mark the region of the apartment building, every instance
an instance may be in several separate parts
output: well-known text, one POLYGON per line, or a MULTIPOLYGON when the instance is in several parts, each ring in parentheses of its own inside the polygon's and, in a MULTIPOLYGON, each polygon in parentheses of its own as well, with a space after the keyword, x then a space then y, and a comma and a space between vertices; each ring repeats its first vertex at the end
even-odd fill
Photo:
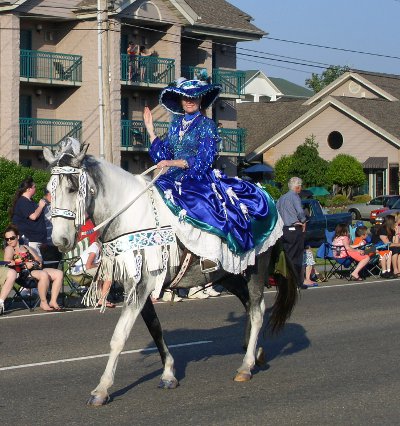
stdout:
MULTIPOLYGON (((237 127, 236 112, 236 100, 244 96, 245 72, 236 69, 237 42, 260 39, 265 33, 253 25, 250 16, 223 0, 155 0, 149 1, 105 0, 108 7, 102 11, 103 31, 107 36, 102 38, 103 68, 109 76, 106 92, 110 104, 104 118, 104 142, 111 161, 134 173, 140 173, 152 164, 148 154, 149 141, 141 118, 145 104, 153 111, 157 133, 162 136, 167 130, 170 115, 158 104, 161 89, 180 76, 193 78, 204 70, 223 87, 222 95, 209 113, 216 122, 222 122, 220 154, 217 165, 231 175, 236 174, 236 165, 245 152, 245 130, 237 127), (126 53, 129 41, 142 48, 144 55, 131 57, 126 53)), ((64 137, 71 135, 90 145, 89 153, 99 157, 102 153, 100 142, 98 29, 97 0, 0 0, 0 156, 34 167, 44 167, 42 146, 56 146, 64 137)))

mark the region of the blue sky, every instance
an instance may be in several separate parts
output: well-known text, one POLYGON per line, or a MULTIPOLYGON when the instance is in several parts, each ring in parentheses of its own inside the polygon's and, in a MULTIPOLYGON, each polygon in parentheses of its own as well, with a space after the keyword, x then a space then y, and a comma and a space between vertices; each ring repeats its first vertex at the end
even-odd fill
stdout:
MULTIPOLYGON (((400 0, 338 0, 332 1, 320 0, 227 0, 253 17, 253 24, 265 31, 272 37, 282 39, 386 55, 400 57, 400 0)), ((304 60, 336 65, 347 65, 353 68, 400 75, 400 60, 320 48, 266 39, 255 42, 240 43, 238 47, 256 50, 263 53, 247 52, 250 54, 262 56, 281 55, 298 59, 281 58, 276 56, 269 56, 273 58, 304 63, 304 60)), ((304 86, 304 81, 314 72, 320 74, 324 69, 294 64, 273 61, 262 58, 253 58, 254 62, 249 58, 238 55, 237 69, 262 69, 268 76, 284 78, 304 86)), ((245 53, 242 49, 237 52, 245 53)))

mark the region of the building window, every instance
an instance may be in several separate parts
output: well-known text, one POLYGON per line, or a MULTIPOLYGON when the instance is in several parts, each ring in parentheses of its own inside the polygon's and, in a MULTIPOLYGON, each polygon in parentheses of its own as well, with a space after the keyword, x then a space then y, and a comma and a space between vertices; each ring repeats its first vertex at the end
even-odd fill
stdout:
POLYGON ((334 131, 329 134, 327 139, 329 147, 336 150, 342 147, 343 143, 343 137, 341 133, 337 131, 334 131))

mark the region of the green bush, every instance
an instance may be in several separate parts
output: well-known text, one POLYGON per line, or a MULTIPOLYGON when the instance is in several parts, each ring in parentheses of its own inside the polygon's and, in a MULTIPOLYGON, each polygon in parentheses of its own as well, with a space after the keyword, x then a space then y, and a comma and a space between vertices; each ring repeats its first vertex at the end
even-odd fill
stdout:
POLYGON ((271 196, 275 201, 278 200, 281 195, 281 192, 278 187, 275 186, 270 184, 262 184, 262 186, 271 196))
POLYGON ((343 206, 344 205, 350 204, 350 202, 346 196, 342 194, 339 194, 326 201, 326 206, 329 207, 343 206))
POLYGON ((361 194, 363 195, 358 195, 353 197, 353 202, 356 203, 365 203, 371 200, 371 199, 370 195, 366 194, 361 194))
POLYGON ((32 176, 35 182, 37 189, 34 199, 36 201, 43 197, 43 192, 50 178, 50 174, 48 171, 24 167, 14 162, 0 157, 0 180, 2 184, 0 188, 0 231, 2 232, 10 222, 8 214, 8 210, 11 205, 14 195, 22 181, 30 176, 32 176))

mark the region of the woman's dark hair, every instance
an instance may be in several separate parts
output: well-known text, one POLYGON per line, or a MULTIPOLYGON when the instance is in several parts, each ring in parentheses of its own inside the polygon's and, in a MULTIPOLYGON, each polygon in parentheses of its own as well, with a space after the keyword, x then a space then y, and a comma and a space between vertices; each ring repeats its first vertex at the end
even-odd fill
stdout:
POLYGON ((344 236, 348 236, 349 234, 348 225, 343 223, 339 224, 338 224, 335 229, 335 238, 337 237, 344 236))
POLYGON ((389 240, 390 241, 392 240, 395 234, 395 217, 392 215, 387 215, 386 217, 385 215, 384 221, 382 225, 382 228, 385 229, 389 240))
POLYGON ((9 232, 15 232, 13 233, 17 236, 19 236, 19 231, 17 227, 18 226, 16 226, 12 224, 11 224, 7 226, 4 232, 3 236, 5 237, 5 234, 9 232))
POLYGON ((26 190, 33 187, 34 183, 34 181, 32 177, 28 177, 28 178, 22 181, 18 189, 15 194, 10 208, 9 209, 9 216, 11 220, 14 214, 15 206, 18 200, 26 190))

